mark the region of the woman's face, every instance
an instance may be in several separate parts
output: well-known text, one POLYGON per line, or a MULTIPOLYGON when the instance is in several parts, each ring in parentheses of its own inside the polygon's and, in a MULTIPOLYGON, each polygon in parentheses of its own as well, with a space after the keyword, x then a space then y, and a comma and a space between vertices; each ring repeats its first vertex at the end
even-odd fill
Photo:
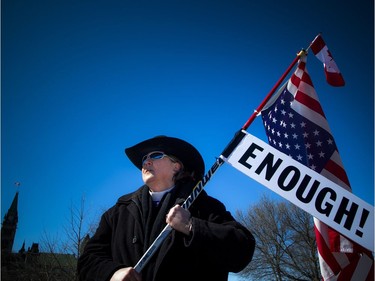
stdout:
MULTIPOLYGON (((175 173, 181 169, 180 163, 174 161, 165 154, 163 158, 157 159, 153 159, 146 156, 142 166, 142 178, 145 184, 153 191, 162 191, 171 188, 174 184, 174 177, 175 173)), ((149 153, 149 155, 153 153, 149 153)))

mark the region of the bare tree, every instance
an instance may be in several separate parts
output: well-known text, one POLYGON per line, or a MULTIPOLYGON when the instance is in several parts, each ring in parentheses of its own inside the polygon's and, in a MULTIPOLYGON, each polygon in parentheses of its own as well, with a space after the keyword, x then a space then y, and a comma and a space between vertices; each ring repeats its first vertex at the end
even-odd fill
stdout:
POLYGON ((241 272, 241 277, 250 277, 254 280, 270 280, 277 281, 296 280, 316 281, 321 280, 317 252, 313 220, 312 216, 289 202, 272 200, 267 197, 263 196, 259 202, 248 209, 247 213, 237 210, 236 215, 237 219, 247 226, 252 232, 256 239, 256 248, 253 259, 247 268, 241 272))
POLYGON ((42 239, 42 243, 43 259, 39 259, 42 268, 45 276, 49 276, 48 280, 77 280, 76 271, 77 260, 81 254, 85 244, 94 231, 97 223, 90 222, 87 216, 88 213, 85 207, 85 199, 83 195, 79 205, 71 204, 68 217, 63 227, 65 238, 62 239, 57 236, 53 237, 50 233, 45 232, 42 239))
POLYGON ((70 208, 70 215, 64 228, 65 233, 67 237, 67 241, 63 244, 63 252, 72 254, 78 259, 83 251, 84 245, 90 235, 92 235, 95 229, 96 224, 92 223, 88 223, 86 215, 88 214, 85 208, 85 198, 82 196, 81 201, 79 206, 72 204, 70 208))

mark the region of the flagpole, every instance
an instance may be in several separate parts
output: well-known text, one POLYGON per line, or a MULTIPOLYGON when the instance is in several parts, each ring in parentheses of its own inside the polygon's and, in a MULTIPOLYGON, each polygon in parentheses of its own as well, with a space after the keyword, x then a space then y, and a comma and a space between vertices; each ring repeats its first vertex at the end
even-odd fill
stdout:
POLYGON ((306 52, 303 48, 297 55, 289 66, 284 73, 276 83, 261 103, 253 113, 247 121, 242 127, 243 130, 246 130, 255 119, 258 114, 263 108, 281 84, 285 78, 294 66, 298 61, 300 57, 304 54, 306 54, 306 52))

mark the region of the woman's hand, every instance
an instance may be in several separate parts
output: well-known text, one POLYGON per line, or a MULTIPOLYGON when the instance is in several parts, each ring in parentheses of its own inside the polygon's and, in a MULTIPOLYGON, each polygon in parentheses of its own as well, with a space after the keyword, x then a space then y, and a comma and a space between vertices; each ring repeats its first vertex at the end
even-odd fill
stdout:
POLYGON ((141 275, 132 267, 128 267, 126 268, 122 268, 116 271, 112 276, 110 280, 111 281, 142 281, 141 275))
POLYGON ((172 208, 171 208, 166 217, 166 223, 168 224, 174 229, 187 235, 189 235, 192 229, 192 226, 190 218, 191 218, 191 215, 189 211, 183 208, 179 205, 177 205, 172 208))

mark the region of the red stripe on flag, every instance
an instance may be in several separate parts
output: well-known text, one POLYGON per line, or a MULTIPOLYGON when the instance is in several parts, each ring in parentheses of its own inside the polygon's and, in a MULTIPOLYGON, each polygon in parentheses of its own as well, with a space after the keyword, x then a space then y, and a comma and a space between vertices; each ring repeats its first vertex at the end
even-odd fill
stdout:
POLYGON ((296 100, 310 109, 318 113, 324 117, 325 117, 324 113, 321 106, 319 102, 312 98, 302 92, 298 90, 296 94, 295 99, 296 100))
POLYGON ((361 274, 361 278, 363 276, 367 276, 366 279, 362 279, 360 280, 367 281, 374 281, 374 265, 370 266, 369 268, 360 264, 361 257, 362 256, 356 253, 352 253, 354 254, 348 254, 346 255, 350 263, 344 268, 342 270, 338 276, 337 281, 357 281, 357 279, 354 279, 353 273, 354 275, 355 271, 362 270, 361 274))
POLYGON ((320 255, 333 273, 336 274, 340 272, 341 268, 340 266, 333 255, 330 249, 326 243, 323 237, 316 226, 314 226, 315 230, 316 240, 317 246, 318 244, 318 250, 320 255))
POLYGON ((298 66, 296 67, 302 70, 305 71, 306 66, 306 62, 302 60, 300 60, 298 66))
POLYGON ((327 232, 329 239, 329 247, 331 252, 340 252, 341 250, 341 234, 336 231, 330 227, 328 226, 327 232))
POLYGON ((302 81, 306 83, 312 87, 314 87, 313 84, 313 83, 310 76, 307 72, 304 71, 302 77, 302 81))
POLYGON ((325 169, 349 186, 350 186, 349 180, 345 171, 342 167, 333 161, 332 160, 328 160, 326 164, 325 169))
POLYGON ((294 85, 298 88, 301 81, 301 79, 295 75, 292 75, 290 79, 291 83, 294 85))

